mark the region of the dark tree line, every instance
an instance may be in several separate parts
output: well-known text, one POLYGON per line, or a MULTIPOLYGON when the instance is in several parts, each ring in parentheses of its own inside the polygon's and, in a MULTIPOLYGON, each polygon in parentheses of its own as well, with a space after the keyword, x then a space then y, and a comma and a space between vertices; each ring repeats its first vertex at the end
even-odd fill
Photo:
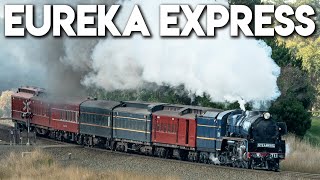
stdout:
MULTIPOLYGON (((277 82, 282 95, 274 102, 272 104, 269 110, 277 120, 286 122, 289 131, 301 137, 305 135, 306 131, 311 127, 311 113, 309 112, 316 99, 316 90, 314 85, 311 80, 312 74, 303 66, 307 60, 297 54, 296 49, 288 47, 284 41, 279 42, 277 37, 261 38, 272 48, 272 58, 281 68, 281 74, 277 82)), ((241 4, 249 6, 254 11, 254 6, 257 5, 262 4, 261 0, 229 0, 230 4, 241 4)), ((303 4, 311 4, 318 11, 320 7, 318 3, 317 5, 314 0, 304 0, 303 4)), ((269 1, 276 5, 286 4, 283 0, 269 1)), ((315 22, 319 24, 319 19, 315 22)), ((266 0, 262 3, 268 3, 266 0)), ((317 52, 311 52, 312 54, 317 52)), ((320 59, 316 60, 320 62, 320 59)))
MULTIPOLYGON (((311 82, 309 73, 302 66, 303 61, 302 58, 295 56, 295 52, 287 47, 284 43, 278 41, 277 38, 259 38, 266 42, 272 49, 272 57, 277 64, 281 67, 281 74, 277 82, 282 95, 277 100, 273 102, 269 110, 277 120, 286 122, 289 130, 302 138, 311 125, 311 114, 308 112, 315 101, 315 89, 311 82)), ((101 99, 115 100, 119 101, 126 100, 134 100, 152 102, 162 102, 176 104, 195 105, 223 109, 239 109, 239 103, 220 103, 212 102, 210 97, 207 93, 200 96, 186 90, 183 85, 176 87, 172 87, 168 85, 159 86, 154 84, 147 84, 140 88, 132 90, 107 92, 98 88, 92 88, 88 90, 90 96, 97 97, 101 99)), ((231 0, 229 4, 243 4, 253 8, 254 5, 261 4, 261 0, 231 0)), ((250 104, 247 104, 247 109, 250 109, 250 104)))

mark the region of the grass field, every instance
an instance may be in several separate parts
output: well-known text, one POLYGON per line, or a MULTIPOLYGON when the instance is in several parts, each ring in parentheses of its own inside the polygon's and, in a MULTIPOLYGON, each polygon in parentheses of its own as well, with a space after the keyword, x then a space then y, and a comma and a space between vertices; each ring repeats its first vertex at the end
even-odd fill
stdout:
POLYGON ((0 160, 0 179, 17 180, 15 179, 27 180, 31 179, 36 180, 40 180, 44 179, 49 180, 63 179, 78 180, 98 180, 103 179, 118 180, 122 180, 133 179, 131 180, 150 179, 160 180, 163 179, 178 179, 173 177, 165 175, 161 177, 153 176, 145 176, 140 174, 136 174, 128 172, 112 171, 97 172, 76 166, 72 166, 64 167, 60 165, 49 155, 39 150, 37 150, 29 154, 26 154, 23 158, 20 153, 12 153, 6 158, 0 160))
MULTIPOLYGON (((36 151, 30 156, 21 159, 21 154, 12 154, 6 158, 0 160, 0 179, 67 179, 86 179, 90 180, 101 179, 115 179, 119 180, 126 179, 178 179, 178 178, 169 176, 159 177, 151 177, 125 172, 94 172, 87 169, 81 168, 74 166, 63 168, 53 160, 53 158, 39 151, 36 151)), ((285 137, 287 145, 288 154, 283 162, 281 162, 281 170, 296 171, 310 173, 320 173, 320 118, 313 118, 311 130, 309 129, 304 139, 302 140, 290 134, 285 137)))
POLYGON ((312 125, 311 127, 307 132, 305 136, 305 140, 310 142, 313 145, 320 146, 320 118, 313 118, 312 121, 312 125))
POLYGON ((281 164, 283 170, 296 171, 300 172, 315 173, 320 173, 320 118, 313 118, 311 128, 307 132, 303 140, 297 138, 293 135, 287 135, 285 139, 286 139, 287 147, 288 154, 286 158, 281 164))
POLYGON ((281 163, 281 170, 293 171, 309 173, 320 173, 320 148, 318 147, 312 146, 308 141, 299 139, 293 135, 287 135, 285 138, 287 146, 287 152, 286 159, 282 162, 281 163))

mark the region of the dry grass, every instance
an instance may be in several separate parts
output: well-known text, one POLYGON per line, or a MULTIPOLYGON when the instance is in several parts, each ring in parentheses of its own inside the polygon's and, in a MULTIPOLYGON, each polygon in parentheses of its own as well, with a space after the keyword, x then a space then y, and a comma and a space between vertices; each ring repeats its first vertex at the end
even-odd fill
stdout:
POLYGON ((305 140, 301 140, 292 135, 286 136, 287 150, 288 153, 286 159, 281 164, 281 169, 284 170, 301 172, 312 173, 319 173, 320 175, 320 148, 315 146, 312 146, 309 142, 305 140))
POLYGON ((0 125, 4 125, 12 127, 14 126, 14 122, 13 124, 12 120, 0 120, 0 125))
POLYGON ((8 157, 0 161, 0 179, 12 179, 31 180, 44 179, 48 180, 52 179, 56 180, 58 179, 83 180, 109 179, 115 180, 132 179, 177 179, 168 176, 160 177, 155 177, 145 176, 137 174, 125 172, 105 172, 101 173, 78 167, 74 166, 67 167, 63 167, 54 161, 52 157, 38 150, 33 152, 22 157, 22 154, 11 153, 8 157))

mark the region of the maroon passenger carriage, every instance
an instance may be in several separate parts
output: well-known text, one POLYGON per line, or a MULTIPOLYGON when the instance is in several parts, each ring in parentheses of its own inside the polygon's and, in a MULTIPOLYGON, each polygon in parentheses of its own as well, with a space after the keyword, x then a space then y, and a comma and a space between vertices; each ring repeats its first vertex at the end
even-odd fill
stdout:
POLYGON ((53 138, 61 140, 65 139, 66 140, 75 141, 79 141, 79 114, 80 106, 82 102, 86 101, 86 98, 76 97, 77 98, 71 97, 64 98, 51 96, 45 93, 43 89, 32 87, 21 87, 12 97, 12 119, 16 124, 18 128, 22 129, 26 129, 29 118, 30 122, 30 127, 35 130, 38 134, 45 135, 49 135, 53 138), (31 115, 27 117, 23 117, 28 111, 31 115))
POLYGON ((81 103, 86 102, 86 98, 73 98, 67 97, 69 98, 51 98, 53 99, 51 105, 50 112, 51 110, 51 117, 50 128, 52 128, 50 136, 54 138, 54 137, 60 140, 66 139, 68 140, 75 141, 79 140, 79 117, 80 111, 79 113, 81 103))
MULTIPOLYGON (((18 127, 23 128, 21 127, 26 127, 28 122, 28 118, 23 117, 28 112, 35 114, 34 113, 38 114, 38 112, 32 112, 32 110, 39 106, 37 105, 38 101, 34 101, 32 104, 32 98, 44 92, 44 89, 26 86, 27 87, 23 87, 19 88, 17 92, 13 94, 11 98, 12 104, 12 118, 13 122, 15 122, 18 127)), ((48 122, 45 117, 41 121, 38 116, 36 118, 35 116, 35 121, 39 121, 39 120, 43 123, 48 122)), ((48 123, 44 125, 49 125, 48 123)))
MULTIPOLYGON (((179 159, 183 159, 183 156, 186 155, 190 161, 198 161, 198 154, 196 151, 197 131, 197 124, 196 120, 197 116, 201 116, 208 111, 212 111, 215 109, 196 106, 176 105, 172 105, 168 104, 164 105, 162 109, 154 112, 152 122, 152 139, 153 145, 165 147, 169 147, 172 152, 172 156, 179 159)), ((169 150, 165 149, 167 151, 169 150)))

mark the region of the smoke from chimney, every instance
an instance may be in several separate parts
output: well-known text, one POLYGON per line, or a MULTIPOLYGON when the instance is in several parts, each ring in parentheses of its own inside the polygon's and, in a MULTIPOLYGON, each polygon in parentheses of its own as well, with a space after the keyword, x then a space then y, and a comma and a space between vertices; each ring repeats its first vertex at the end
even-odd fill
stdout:
MULTIPOLYGON (((193 34, 187 38, 161 38, 159 31, 159 4, 190 4, 194 9, 197 4, 221 4, 228 5, 226 1, 206 0, 185 0, 181 1, 163 0, 156 1, 144 0, 132 0, 130 1, 120 1, 122 6, 115 20, 117 25, 123 30, 135 4, 139 5, 142 12, 152 34, 152 38, 143 38, 140 34, 136 34, 129 38, 113 38, 109 35, 105 38, 69 38, 64 36, 60 38, 54 38, 49 35, 41 39, 28 36, 22 39, 4 38, 3 28, 0 27, 0 41, 1 45, 0 54, 0 89, 7 89, 25 84, 37 85, 63 93, 72 93, 81 91, 85 87, 95 86, 103 88, 108 91, 132 89, 140 87, 147 82, 154 83, 159 85, 166 84, 173 86, 184 84, 186 89, 200 95, 205 92, 211 96, 213 102, 232 102, 237 101, 244 107, 245 102, 262 102, 276 99, 280 94, 276 82, 281 70, 271 58, 271 49, 264 42, 242 36, 237 38, 230 38, 229 27, 218 29, 217 36, 213 38, 200 38, 193 34), (1 87, 9 83, 8 87, 1 87)), ((74 6, 78 4, 104 4, 111 5, 116 1, 93 0, 89 1, 81 0, 64 1, 60 0, 52 1, 46 0, 42 1, 30 0, 2 0, 0 4, 0 25, 3 27, 3 4, 38 4, 37 20, 41 25, 42 4, 68 4, 74 6)), ((182 29, 187 21, 182 13, 179 17, 180 26, 182 29)), ((203 29, 206 29, 206 17, 204 14, 201 21, 203 29)), ((254 103, 257 107, 259 103, 254 103)))

